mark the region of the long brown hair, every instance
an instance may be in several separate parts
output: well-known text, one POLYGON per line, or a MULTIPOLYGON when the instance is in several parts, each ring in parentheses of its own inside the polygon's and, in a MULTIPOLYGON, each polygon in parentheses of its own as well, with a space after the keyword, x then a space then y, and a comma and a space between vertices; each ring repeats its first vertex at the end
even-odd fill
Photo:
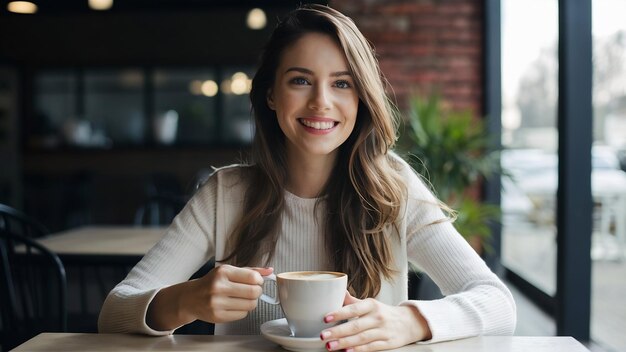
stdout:
POLYGON ((306 33, 314 32, 326 34, 335 39, 344 51, 360 97, 355 128, 345 143, 339 148, 338 159, 323 192, 326 212, 325 241, 329 257, 334 259, 334 270, 345 272, 349 278, 349 290, 358 297, 375 297, 380 290, 382 278, 390 279, 395 271, 391 250, 391 228, 398 217, 402 201, 405 197, 406 191, 392 158, 388 153, 395 143, 397 123, 396 110, 385 92, 386 82, 381 73, 372 48, 351 19, 327 6, 305 5, 287 15, 275 29, 262 55, 260 66, 253 80, 250 94, 256 130, 252 148, 252 163, 246 173, 249 186, 241 219, 235 227, 229 242, 229 253, 220 261, 229 262, 239 266, 258 265, 264 254, 268 263, 274 254, 278 233, 277 228, 284 206, 284 185, 287 178, 285 138, 277 122, 275 112, 267 106, 267 93, 272 86, 283 51, 306 33))

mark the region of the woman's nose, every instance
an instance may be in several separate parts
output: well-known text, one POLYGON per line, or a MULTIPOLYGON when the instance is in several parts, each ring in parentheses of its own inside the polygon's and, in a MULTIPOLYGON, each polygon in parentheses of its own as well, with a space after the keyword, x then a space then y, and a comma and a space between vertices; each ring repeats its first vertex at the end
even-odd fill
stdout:
POLYGON ((310 96, 308 107, 313 110, 322 111, 329 110, 331 106, 330 98, 330 93, 326 87, 320 85, 315 88, 311 93, 311 98, 310 96))

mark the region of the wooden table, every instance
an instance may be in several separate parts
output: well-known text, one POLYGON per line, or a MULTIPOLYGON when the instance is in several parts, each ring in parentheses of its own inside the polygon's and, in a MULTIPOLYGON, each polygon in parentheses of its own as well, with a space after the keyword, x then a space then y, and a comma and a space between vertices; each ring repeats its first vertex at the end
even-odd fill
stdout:
POLYGON ((52 234, 42 238, 37 239, 37 241, 58 255, 62 260, 64 264, 123 264, 132 266, 138 262, 148 250, 162 238, 165 232, 165 228, 161 227, 104 226, 88 226, 52 234))
MULTIPOLYGON (((156 337, 137 335, 115 334, 44 333, 43 333, 17 347, 14 351, 189 351, 209 351, 232 352, 259 351, 284 351, 282 348, 260 336, 222 336, 200 335, 175 335, 156 337)), ((426 345, 411 345, 396 349, 396 351, 435 352, 465 352, 469 351, 500 352, 514 351, 524 352, 528 351, 537 352, 579 352, 590 351, 572 337, 533 337, 511 336, 486 336, 426 345)))

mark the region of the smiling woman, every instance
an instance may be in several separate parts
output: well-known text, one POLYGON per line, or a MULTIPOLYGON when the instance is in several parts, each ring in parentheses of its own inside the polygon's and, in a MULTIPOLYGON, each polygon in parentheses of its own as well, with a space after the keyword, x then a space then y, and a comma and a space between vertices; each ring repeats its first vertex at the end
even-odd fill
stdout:
MULTIPOLYGON (((288 14, 276 27, 266 47, 250 91, 256 129, 252 149, 252 164, 235 165, 217 170, 178 215, 164 237, 110 294, 103 306, 99 321, 100 332, 138 332, 162 336, 194 320, 214 322, 216 334, 258 334, 267 321, 280 322, 283 315, 281 308, 258 300, 263 291, 263 276, 292 271, 333 271, 347 274, 347 288, 341 309, 322 313, 326 328, 308 339, 331 350, 352 350, 369 351, 391 349, 419 341, 433 342, 484 334, 512 334, 515 324, 515 304, 509 291, 458 233, 436 199, 412 169, 392 152, 396 137, 395 109, 385 93, 385 83, 373 50, 351 19, 327 6, 304 6, 288 14), (407 275, 409 261, 423 269, 448 297, 434 301, 408 300, 407 275), (188 281, 189 276, 214 255, 219 266, 200 279, 188 281), (347 319, 349 323, 333 325, 347 319)), ((295 336, 292 342, 304 342, 295 336)))
MULTIPOLYGON (((332 167, 337 157, 338 147, 346 141, 354 129, 358 106, 358 94, 348 70, 348 63, 340 46, 328 34, 310 33, 305 35, 285 50, 276 73, 275 81, 268 95, 268 106, 275 111, 279 126, 285 135, 288 164, 292 172, 296 170, 306 170, 307 166, 324 163, 332 167)), ((317 188, 312 188, 310 184, 293 185, 288 182, 287 189, 296 194, 307 192, 313 197, 319 194, 324 184, 319 184, 317 188)))

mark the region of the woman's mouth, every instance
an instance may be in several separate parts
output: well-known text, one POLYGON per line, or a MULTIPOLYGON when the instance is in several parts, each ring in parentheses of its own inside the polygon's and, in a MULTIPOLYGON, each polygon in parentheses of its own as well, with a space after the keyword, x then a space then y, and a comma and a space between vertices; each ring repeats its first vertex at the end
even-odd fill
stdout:
POLYGON ((311 128, 317 130, 327 130, 331 129, 339 123, 335 121, 321 121, 305 119, 302 118, 297 120, 303 125, 309 128, 311 128))

